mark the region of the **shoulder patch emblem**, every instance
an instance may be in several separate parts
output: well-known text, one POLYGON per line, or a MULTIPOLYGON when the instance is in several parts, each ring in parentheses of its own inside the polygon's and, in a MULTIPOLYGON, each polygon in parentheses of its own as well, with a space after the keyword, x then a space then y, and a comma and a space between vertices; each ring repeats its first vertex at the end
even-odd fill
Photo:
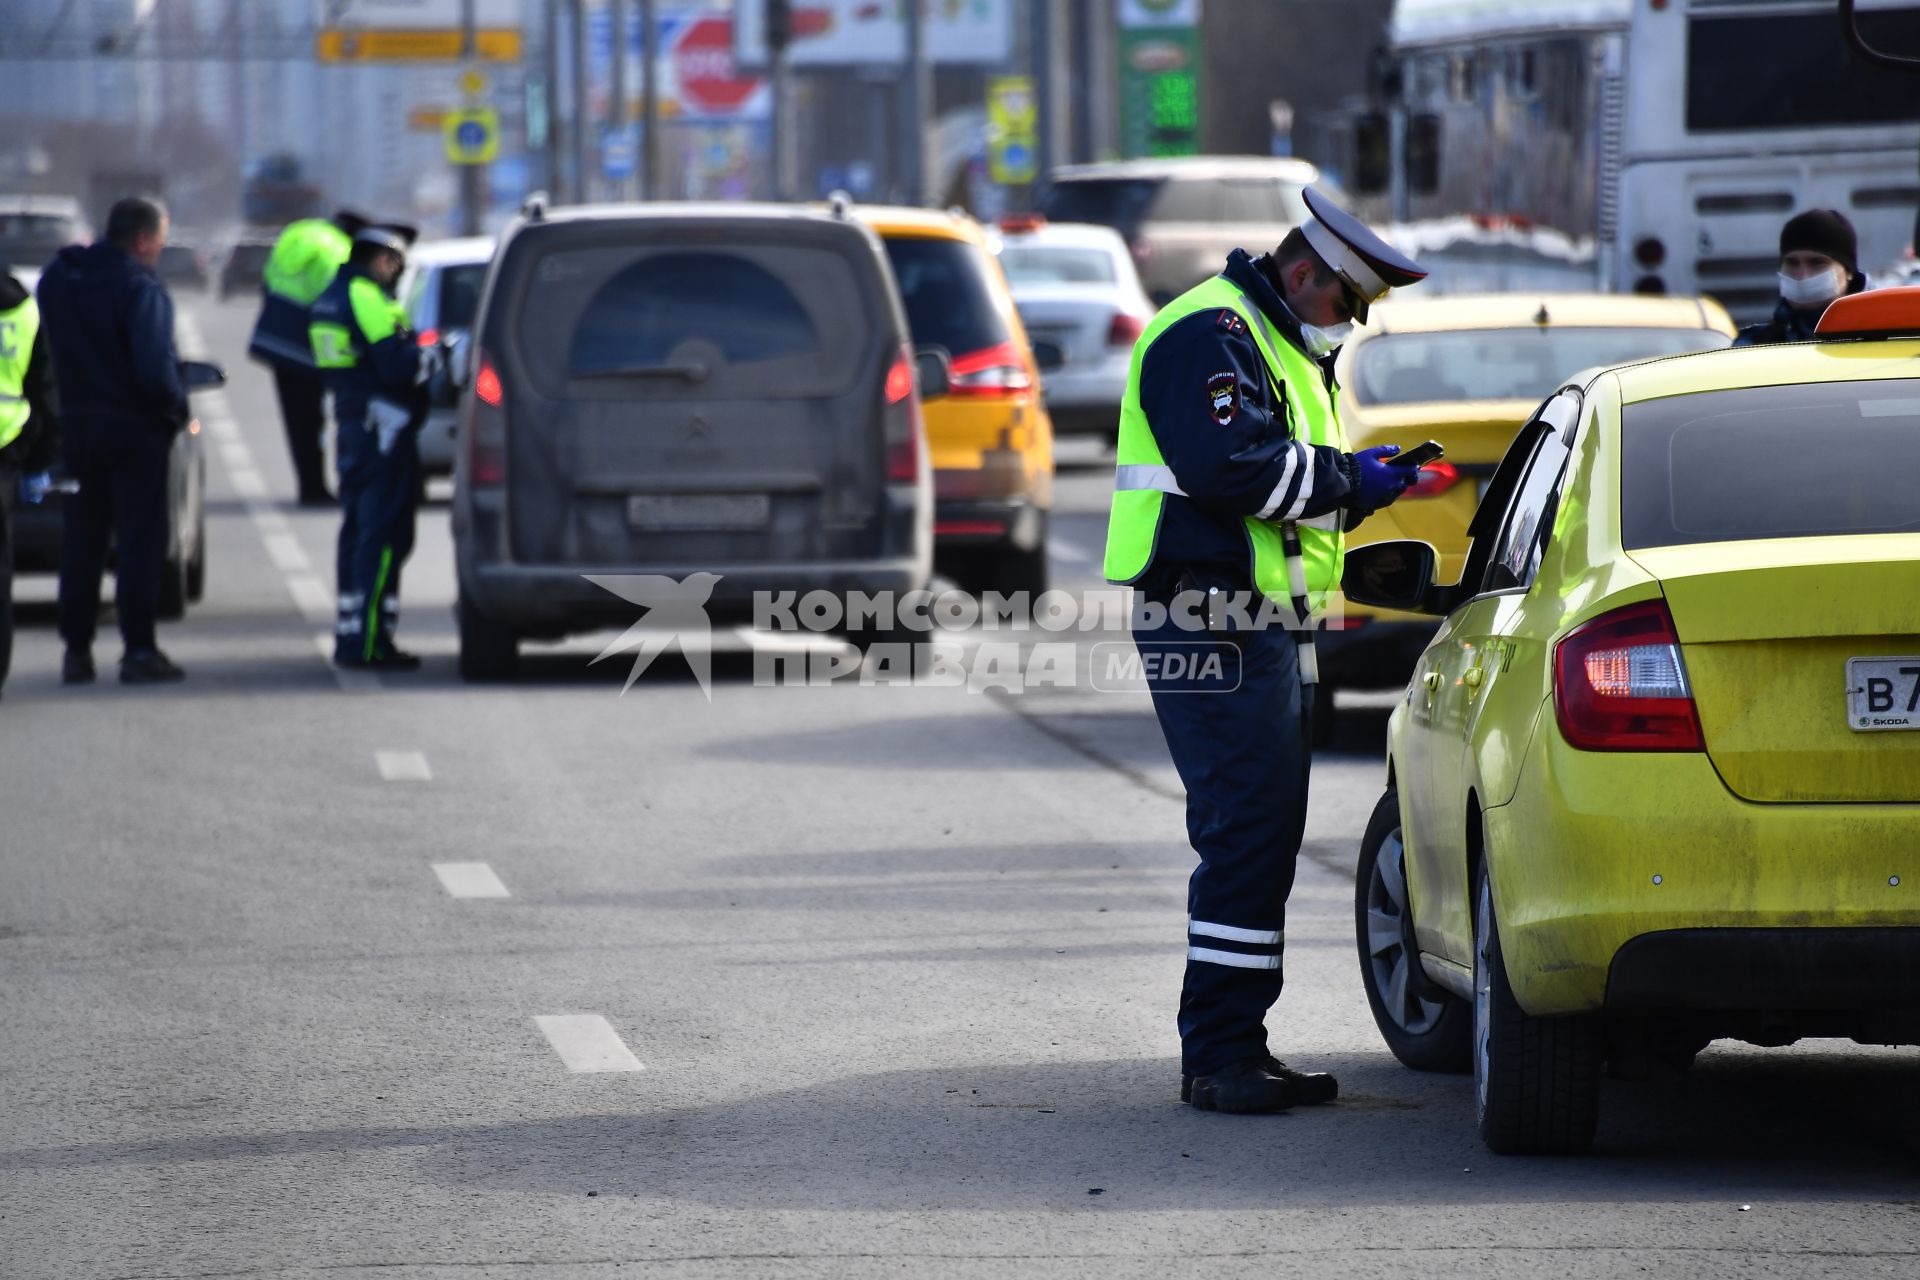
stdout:
POLYGON ((1217 424, 1224 427, 1231 424, 1240 407, 1241 397, 1238 380, 1234 372, 1221 372, 1209 377, 1206 388, 1209 414, 1217 424))
POLYGON ((1217 323, 1219 328, 1231 334, 1240 334, 1246 331, 1245 321, 1233 309, 1222 309, 1218 314, 1217 323))

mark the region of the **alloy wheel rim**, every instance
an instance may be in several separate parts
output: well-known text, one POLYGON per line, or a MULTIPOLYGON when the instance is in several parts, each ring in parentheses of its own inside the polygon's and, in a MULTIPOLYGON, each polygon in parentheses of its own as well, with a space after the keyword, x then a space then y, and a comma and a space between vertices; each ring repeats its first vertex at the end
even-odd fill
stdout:
POLYGON ((1412 969, 1415 960, 1407 945, 1404 847, 1400 831, 1397 827, 1383 842, 1373 862, 1367 898, 1367 962, 1375 991, 1389 1018, 1405 1033, 1416 1035, 1429 1033, 1444 1011, 1441 1003, 1420 998, 1415 991, 1412 969))

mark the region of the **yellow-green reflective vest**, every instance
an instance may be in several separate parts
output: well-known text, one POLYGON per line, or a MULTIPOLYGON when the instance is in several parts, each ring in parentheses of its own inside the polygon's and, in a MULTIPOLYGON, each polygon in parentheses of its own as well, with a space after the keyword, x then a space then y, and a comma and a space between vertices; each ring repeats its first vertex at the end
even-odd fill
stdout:
POLYGON ((310 306, 328 286, 351 253, 351 239, 330 221, 323 219, 306 219, 290 224, 276 240, 262 274, 264 287, 304 307, 310 306))
MULTIPOLYGON (((1182 493, 1163 458, 1141 404, 1141 375, 1144 356, 1161 334, 1188 315, 1230 308, 1242 317, 1263 355, 1270 377, 1283 385, 1294 438, 1309 445, 1348 449, 1329 388, 1320 367, 1290 343, 1278 337, 1264 313, 1227 277, 1216 276, 1169 303, 1154 319, 1135 346, 1120 420, 1116 477, 1105 559, 1105 577, 1114 583, 1134 583, 1153 561, 1166 495, 1182 493)), ((1344 551, 1340 509, 1314 520, 1298 522, 1301 580, 1293 581, 1288 565, 1282 523, 1245 516, 1254 586, 1263 596, 1276 601, 1304 597, 1313 613, 1319 613, 1340 581, 1344 551)))
POLYGON ((0 313, 0 449, 10 445, 21 433, 30 415, 30 406, 25 396, 25 382, 39 326, 39 312, 35 301, 31 296, 10 310, 0 313))

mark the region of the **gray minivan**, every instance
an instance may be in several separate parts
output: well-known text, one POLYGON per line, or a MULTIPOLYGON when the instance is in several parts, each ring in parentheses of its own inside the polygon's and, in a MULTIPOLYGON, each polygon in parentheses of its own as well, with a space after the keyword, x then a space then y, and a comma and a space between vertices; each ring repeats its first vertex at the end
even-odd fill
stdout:
POLYGON ((947 378, 938 353, 916 360, 886 254, 874 233, 844 214, 785 206, 604 205, 546 211, 537 203, 504 231, 476 323, 459 431, 453 511, 462 674, 471 680, 511 677, 521 639, 546 639, 637 622, 640 609, 588 579, 593 576, 719 574, 706 608, 714 622, 748 619, 756 591, 908 592, 926 587, 931 571, 931 490, 918 384, 947 378))

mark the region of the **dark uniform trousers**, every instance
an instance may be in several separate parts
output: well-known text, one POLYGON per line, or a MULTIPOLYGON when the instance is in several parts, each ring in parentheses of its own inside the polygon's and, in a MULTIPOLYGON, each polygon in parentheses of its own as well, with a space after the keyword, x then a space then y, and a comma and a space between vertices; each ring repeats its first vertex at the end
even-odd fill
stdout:
POLYGON ((0 687, 4 683, 10 671, 13 637, 12 587, 13 583, 12 516, 21 474, 15 468, 0 461, 0 687))
POLYGON ((299 495, 303 500, 321 497, 327 490, 322 440, 325 424, 324 383, 317 369, 278 362, 271 365, 299 495))
POLYGON ((94 639, 110 536, 114 550, 118 623, 127 652, 155 648, 155 623, 168 534, 168 491, 170 439, 161 425, 93 433, 68 422, 63 442, 67 475, 78 483, 78 492, 63 496, 63 538, 59 580, 58 612, 60 632, 68 648, 87 649, 94 639))
POLYGON ((1155 710, 1186 795, 1189 840, 1201 859, 1189 883, 1188 957, 1178 1019, 1185 1074, 1202 1075, 1267 1052, 1264 1016, 1281 994, 1285 913, 1305 824, 1311 754, 1309 688, 1302 690, 1297 639, 1282 625, 1252 630, 1185 631, 1172 618, 1152 629, 1137 618, 1133 636, 1142 655, 1155 710))
POLYGON ((393 646, 401 570, 414 542, 419 470, 416 425, 398 432, 387 454, 380 453, 376 430, 365 420, 340 421, 338 432, 339 499, 343 511, 336 566, 341 609, 337 625, 336 655, 341 661, 364 661, 393 646))

